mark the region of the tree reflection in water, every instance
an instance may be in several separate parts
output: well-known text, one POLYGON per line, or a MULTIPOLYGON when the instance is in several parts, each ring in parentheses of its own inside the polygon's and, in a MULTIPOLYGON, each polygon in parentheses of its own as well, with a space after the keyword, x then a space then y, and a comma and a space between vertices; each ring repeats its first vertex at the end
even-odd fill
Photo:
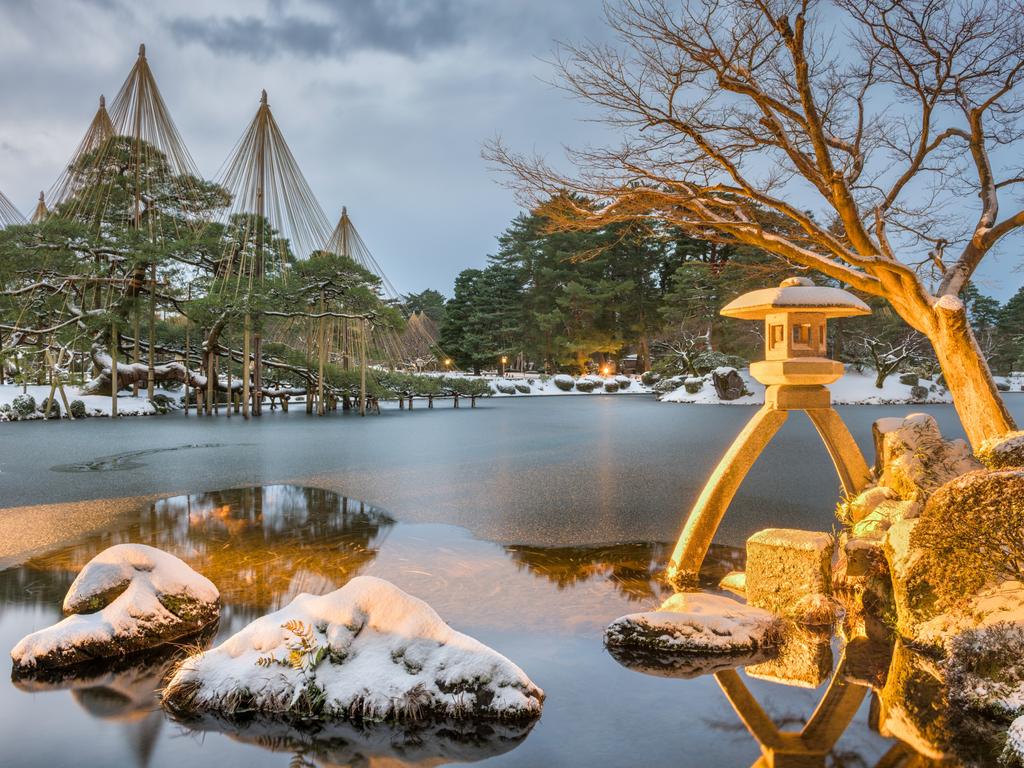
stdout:
POLYGON ((225 607, 221 622, 230 625, 250 620, 287 604, 296 595, 303 592, 322 594, 337 589, 372 562, 394 519, 380 510, 320 488, 274 485, 173 497, 150 503, 123 527, 91 536, 84 541, 29 560, 21 567, 0 573, 0 594, 6 602, 59 603, 76 574, 94 556, 111 545, 129 542, 149 544, 178 556, 217 585, 225 607))
MULTIPOLYGON (((579 587, 584 583, 597 581, 610 582, 621 595, 633 601, 641 602, 660 601, 674 591, 663 576, 672 547, 670 543, 639 542, 623 544, 567 547, 535 547, 515 545, 506 546, 505 550, 517 566, 556 585, 560 591, 579 587)), ((742 569, 745 556, 743 548, 712 545, 701 569, 700 579, 702 586, 714 586, 729 571, 742 569)))

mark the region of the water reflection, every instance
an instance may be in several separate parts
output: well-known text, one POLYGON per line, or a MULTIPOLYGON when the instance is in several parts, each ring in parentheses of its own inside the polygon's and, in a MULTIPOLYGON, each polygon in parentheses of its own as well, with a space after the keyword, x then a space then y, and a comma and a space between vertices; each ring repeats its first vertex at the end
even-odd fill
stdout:
POLYGON ((386 723, 365 722, 359 723, 340 722, 330 723, 318 729, 298 728, 282 722, 256 720, 243 724, 229 722, 211 716, 185 724, 192 731, 221 733, 238 742, 257 745, 272 752, 291 754, 290 767, 337 766, 393 768, 411 767, 424 768, 441 765, 475 762, 510 751, 523 742, 534 724, 521 725, 502 723, 474 723, 459 721, 423 722, 400 726, 386 723))
MULTIPOLYGON (((587 582, 604 581, 612 584, 618 593, 633 601, 660 601, 672 594, 672 589, 663 576, 672 548, 670 543, 643 542, 600 546, 550 547, 506 546, 505 550, 517 566, 552 583, 561 591, 574 589, 587 582)), ((713 544, 701 568, 700 579, 702 586, 716 585, 725 574, 733 570, 742 569, 746 553, 741 548, 713 544)))
MULTIPOLYGON (((254 618, 285 605, 297 592, 327 593, 361 571, 385 578, 431 603, 450 624, 479 638, 519 663, 549 694, 543 719, 531 730, 493 724, 433 723, 401 728, 335 723, 315 731, 262 722, 229 725, 212 718, 168 727, 154 697, 174 656, 164 653, 74 672, 71 678, 0 683, 0 743, 17 743, 24 756, 19 766, 66 762, 68 748, 41 738, 51 717, 58 718, 76 749, 77 765, 149 764, 225 765, 245 758, 248 768, 281 764, 283 751, 297 765, 429 766, 500 758, 504 765, 664 765, 683 748, 698 756, 715 753, 719 765, 860 767, 938 765, 956 741, 944 719, 942 684, 926 661, 888 642, 857 639, 841 649, 829 635, 795 632, 780 649, 739 658, 645 655, 617 649, 611 659, 600 641, 603 626, 621 614, 659 605, 672 590, 660 577, 671 546, 648 542, 580 547, 539 547, 491 544, 451 526, 398 524, 382 510, 314 487, 270 486, 175 497, 147 504, 116 528, 34 558, 19 567, 0 572, 0 638, 10 648, 21 635, 59 619, 61 601, 77 572, 103 548, 122 542, 143 542, 175 554, 219 585, 224 603, 218 641, 254 618), (242 743, 264 748, 240 753, 242 743)), ((712 588, 725 573, 743 567, 743 549, 716 546, 707 558, 702 584, 712 588)))
POLYGON ((81 542, 27 561, 22 567, 0 573, 0 597, 10 602, 59 603, 74 577, 89 560, 108 546, 129 542, 148 544, 175 554, 218 586, 225 608, 221 621, 247 621, 283 606, 301 592, 323 594, 338 588, 372 562, 394 521, 389 515, 364 503, 319 488, 276 485, 172 497, 149 504, 125 527, 89 537, 81 542))

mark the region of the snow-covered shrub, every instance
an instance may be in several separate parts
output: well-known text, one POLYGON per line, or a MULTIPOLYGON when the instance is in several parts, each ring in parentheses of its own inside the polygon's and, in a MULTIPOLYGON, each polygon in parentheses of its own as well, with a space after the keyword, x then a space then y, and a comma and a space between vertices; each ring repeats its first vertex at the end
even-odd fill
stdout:
POLYGON ((1024 714, 1024 627, 1018 624, 1004 623, 967 630, 954 635, 949 643, 949 653, 945 667, 951 704, 1005 721, 1024 714))
POLYGON ((174 406, 173 400, 168 396, 161 393, 156 393, 150 401, 158 414, 165 414, 172 410, 174 406))
POLYGON ((976 452, 977 458, 990 469, 999 469, 1011 467, 1024 467, 1024 431, 1016 431, 1000 437, 983 442, 976 452))
POLYGON ((910 390, 910 397, 912 402, 917 403, 923 402, 927 399, 929 392, 928 388, 918 385, 913 385, 910 390))
POLYGON ((0 422, 7 421, 11 421, 13 418, 13 412, 10 404, 6 403, 0 403, 0 422))
POLYGON ((575 383, 576 389, 581 392, 588 393, 593 392, 596 386, 595 381, 585 377, 578 379, 575 383))
POLYGON ((257 714, 281 718, 421 721, 431 716, 457 719, 480 718, 528 721, 540 715, 544 694, 515 663, 476 640, 450 628, 427 603, 378 578, 363 576, 351 579, 343 588, 322 596, 301 594, 284 608, 255 620, 217 647, 183 660, 163 691, 162 703, 176 715, 191 716, 213 711, 229 719, 257 714))
POLYGON ((507 395, 515 395, 517 390, 516 386, 511 382, 503 379, 499 379, 494 382, 495 388, 499 393, 507 395))
POLYGON ((56 398, 44 398, 39 407, 40 412, 52 419, 61 417, 62 411, 60 403, 56 398))
POLYGON ((619 388, 624 390, 629 389, 632 383, 632 379, 626 375, 615 376, 615 380, 619 387, 619 388))
POLYGON ((26 393, 17 395, 11 402, 11 408, 14 415, 19 419, 28 417, 35 413, 37 407, 36 402, 33 396, 26 393))
POLYGON ((916 373, 904 373, 899 375, 899 382, 902 384, 912 386, 918 386, 920 379, 916 373))
POLYGON ((923 551, 922 563, 939 598, 944 604, 951 604, 958 599, 975 594, 986 584, 1010 579, 1024 580, 1024 539, 1020 536, 1024 526, 1024 469, 975 470, 955 479, 937 489, 928 500, 911 535, 911 545, 923 551))
POLYGON ((646 386, 651 387, 655 385, 661 378, 660 374, 651 370, 641 373, 641 382, 646 386))
POLYGON ((525 382, 516 382, 514 386, 516 390, 520 393, 525 394, 531 394, 531 388, 529 384, 525 382))
POLYGON ((85 404, 81 399, 74 399, 69 404, 69 412, 72 417, 76 419, 87 417, 87 412, 85 404))
POLYGON ((656 393, 665 394, 677 389, 682 385, 683 387, 684 377, 674 376, 667 378, 663 378, 659 380, 653 385, 653 389, 656 393))
POLYGON ((617 381, 613 380, 606 380, 603 384, 604 390, 609 393, 614 393, 619 391, 619 385, 617 381))
POLYGON ((572 391, 575 386, 575 381, 572 376, 565 374, 558 374, 553 377, 553 382, 557 388, 563 391, 572 391))
POLYGON ((703 388, 704 382, 703 378, 689 377, 684 380, 685 391, 689 394, 697 394, 703 388))

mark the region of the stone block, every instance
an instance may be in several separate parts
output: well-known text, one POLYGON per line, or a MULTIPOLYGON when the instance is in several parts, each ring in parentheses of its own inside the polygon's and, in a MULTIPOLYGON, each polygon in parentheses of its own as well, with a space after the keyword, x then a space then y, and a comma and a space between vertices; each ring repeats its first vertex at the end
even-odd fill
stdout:
POLYGON ((789 615, 802 598, 814 593, 831 594, 832 577, 831 572, 833 538, 829 533, 787 529, 765 529, 747 539, 746 591, 748 603, 780 615, 789 615))

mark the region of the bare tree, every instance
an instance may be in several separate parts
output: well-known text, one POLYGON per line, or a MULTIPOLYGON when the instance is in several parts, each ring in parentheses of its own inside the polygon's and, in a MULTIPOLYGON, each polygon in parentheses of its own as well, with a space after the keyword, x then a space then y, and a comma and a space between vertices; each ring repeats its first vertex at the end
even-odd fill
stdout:
POLYGON ((999 198, 1023 184, 1020 80, 1024 74, 1024 4, 1019 0, 733 0, 624 0, 605 12, 621 45, 569 45, 560 50, 557 62, 562 84, 574 95, 603 109, 604 120, 626 135, 620 146, 571 151, 578 173, 561 174, 542 159, 515 154, 497 140, 484 153, 505 170, 527 204, 540 207, 559 228, 587 229, 640 218, 659 218, 713 242, 750 244, 886 300, 907 323, 928 337, 935 350, 967 434, 974 445, 1015 428, 970 328, 959 294, 986 254, 1024 224, 1024 208, 1003 216, 999 198))

